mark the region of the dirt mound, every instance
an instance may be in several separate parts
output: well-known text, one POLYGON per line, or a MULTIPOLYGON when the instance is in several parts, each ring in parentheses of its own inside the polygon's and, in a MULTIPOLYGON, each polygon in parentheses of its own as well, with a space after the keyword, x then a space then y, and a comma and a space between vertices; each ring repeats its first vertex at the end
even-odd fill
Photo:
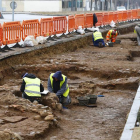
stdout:
POLYGON ((109 47, 99 48, 86 45, 92 37, 82 38, 78 40, 65 43, 20 55, 11 57, 0 62, 1 69, 0 74, 0 115, 0 132, 8 128, 9 128, 10 134, 2 134, 6 137, 10 135, 16 133, 24 139, 29 140, 41 140, 56 139, 60 140, 73 139, 91 139, 106 140, 119 139, 126 120, 125 121, 126 116, 129 111, 138 86, 140 75, 140 67, 138 58, 138 54, 134 53, 134 48, 138 53, 140 50, 133 39, 129 38, 132 34, 124 35, 118 37, 121 39, 121 44, 114 44, 114 47, 109 47), (27 100, 21 98, 22 93, 19 91, 22 80, 20 75, 25 72, 32 73, 41 79, 45 88, 47 88, 47 83, 50 73, 58 70, 60 70, 68 77, 68 84, 70 88, 70 95, 72 98, 72 104, 70 105, 68 110, 63 110, 61 104, 58 103, 58 99, 54 93, 50 93, 46 96, 42 96, 42 104, 38 104, 37 102, 32 103, 27 100), (78 105, 77 97, 86 95, 88 94, 104 95, 105 97, 97 99, 97 108, 92 108, 82 107, 78 105), (133 61, 128 60, 128 56, 132 50, 133 54, 131 52, 131 57, 133 57, 133 61))

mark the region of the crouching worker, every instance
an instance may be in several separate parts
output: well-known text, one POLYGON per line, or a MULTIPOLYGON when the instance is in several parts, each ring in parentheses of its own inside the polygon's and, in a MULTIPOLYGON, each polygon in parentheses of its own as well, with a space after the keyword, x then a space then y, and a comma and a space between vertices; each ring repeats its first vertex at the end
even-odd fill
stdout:
POLYGON ((105 47, 105 43, 101 33, 98 28, 96 28, 93 33, 92 37, 93 43, 94 46, 99 47, 105 47))
POLYGON ((140 46, 140 24, 139 24, 135 26, 135 30, 133 31, 137 34, 137 38, 138 46, 140 46))
POLYGON ((107 43, 108 42, 110 41, 114 43, 116 40, 118 33, 116 30, 109 30, 106 36, 107 43))
POLYGON ((69 88, 67 82, 67 77, 60 72, 62 71, 58 71, 55 73, 51 73, 48 79, 48 88, 49 92, 55 93, 58 97, 59 99, 59 101, 63 106, 64 109, 66 104, 67 105, 71 103, 71 100, 69 94, 69 88))
POLYGON ((23 79, 22 84, 20 90, 22 93, 22 97, 31 101, 32 103, 35 99, 36 100, 39 102, 41 97, 41 93, 39 93, 44 91, 44 88, 40 81, 40 79, 36 77, 36 76, 32 74, 24 73, 22 76, 23 79))

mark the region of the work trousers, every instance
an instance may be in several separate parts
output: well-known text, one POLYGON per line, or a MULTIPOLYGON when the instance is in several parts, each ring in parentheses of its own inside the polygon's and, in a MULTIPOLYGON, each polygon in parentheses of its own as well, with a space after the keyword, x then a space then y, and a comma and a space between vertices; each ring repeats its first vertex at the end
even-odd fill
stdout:
POLYGON ((65 106, 71 103, 71 99, 69 95, 66 97, 62 96, 58 96, 59 100, 60 103, 64 106, 65 106))
POLYGON ((136 25, 135 30, 137 34, 137 38, 138 46, 140 46, 140 26, 137 26, 136 25))
POLYGON ((30 100, 32 102, 36 101, 34 100, 38 101, 39 104, 41 100, 41 98, 39 97, 31 97, 27 95, 23 92, 22 94, 22 98, 24 98, 30 100))

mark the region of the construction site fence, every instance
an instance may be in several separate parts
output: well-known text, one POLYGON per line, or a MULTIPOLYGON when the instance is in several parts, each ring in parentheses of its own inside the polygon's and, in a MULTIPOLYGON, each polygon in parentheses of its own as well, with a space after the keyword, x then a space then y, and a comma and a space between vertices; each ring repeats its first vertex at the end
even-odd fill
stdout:
MULTIPOLYGON (((80 27, 81 25, 82 29, 88 28, 92 28, 94 26, 93 13, 89 13, 87 14, 83 14, 69 15, 68 17, 64 16, 61 16, 49 18, 41 18, 40 21, 38 19, 30 20, 23 20, 22 23, 19 21, 8 22, 4 22, 2 26, 0 23, 0 46, 8 44, 11 44, 19 42, 22 40, 24 41, 27 36, 34 36, 35 38, 38 36, 50 37, 53 35, 59 34, 63 34, 67 32, 71 33, 72 32, 78 29, 79 25, 80 27)), ((140 9, 134 9, 132 10, 120 11, 100 12, 95 13, 97 17, 98 21, 96 24, 96 26, 104 26, 108 25, 113 21, 116 23, 131 21, 140 19, 140 9)))

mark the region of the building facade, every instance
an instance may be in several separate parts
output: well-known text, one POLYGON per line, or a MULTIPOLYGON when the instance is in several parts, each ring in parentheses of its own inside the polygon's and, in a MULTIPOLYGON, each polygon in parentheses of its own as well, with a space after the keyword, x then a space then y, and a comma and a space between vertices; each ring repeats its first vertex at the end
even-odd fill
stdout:
MULTIPOLYGON (((57 12, 62 11, 62 0, 13 0, 16 2, 17 6, 17 9, 16 7, 15 11, 22 12, 57 12)), ((10 6, 10 2, 11 4, 12 0, 2 0, 2 11, 8 11, 6 12, 12 11, 11 7, 10 6)))
MULTIPOLYGON (((122 5, 126 7, 126 9, 132 9, 139 8, 140 4, 140 0, 13 0, 16 2, 17 6, 18 7, 14 10, 20 12, 54 12, 71 11, 86 11, 103 10, 112 11, 116 10, 116 7, 122 5), (129 5, 128 3, 129 1, 129 5)), ((11 7, 10 6, 10 2, 11 4, 12 0, 2 0, 2 11, 6 11, 8 12, 12 11, 11 7)))

